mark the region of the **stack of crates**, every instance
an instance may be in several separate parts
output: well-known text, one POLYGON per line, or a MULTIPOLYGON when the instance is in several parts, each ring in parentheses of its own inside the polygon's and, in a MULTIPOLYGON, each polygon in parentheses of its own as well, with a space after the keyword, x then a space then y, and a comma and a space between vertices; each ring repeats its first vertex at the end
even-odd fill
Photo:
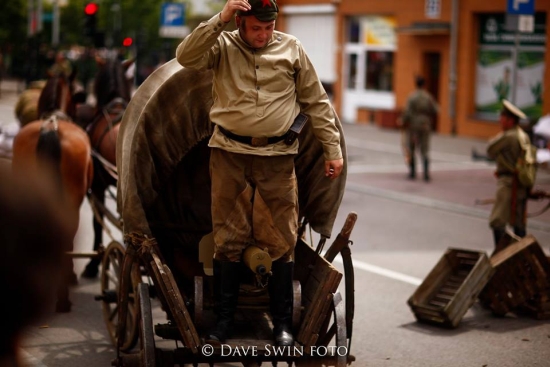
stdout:
POLYGON ((507 313, 526 308, 535 318, 544 318, 550 315, 550 263, 540 246, 532 235, 528 235, 519 241, 510 245, 492 256, 490 260, 491 265, 496 271, 481 293, 479 298, 482 303, 490 308, 494 314, 503 316, 507 313))
POLYGON ((491 277, 494 271, 486 254, 482 252, 461 249, 449 248, 416 291, 409 299, 408 303, 418 321, 454 328, 458 326, 463 316, 475 301, 482 290, 491 277))

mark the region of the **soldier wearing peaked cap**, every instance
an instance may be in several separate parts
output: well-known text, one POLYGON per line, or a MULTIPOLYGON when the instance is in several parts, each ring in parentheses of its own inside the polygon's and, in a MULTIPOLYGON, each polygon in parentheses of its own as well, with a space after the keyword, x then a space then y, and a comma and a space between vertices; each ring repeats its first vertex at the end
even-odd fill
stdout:
POLYGON ((530 188, 523 187, 518 181, 516 169, 516 164, 523 151, 522 144, 530 144, 529 138, 519 125, 520 119, 525 119, 526 115, 509 101, 503 99, 503 105, 500 115, 501 132, 489 141, 487 155, 496 161, 497 165, 495 175, 497 179, 497 188, 495 202, 490 217, 490 227, 492 228, 496 249, 505 232, 506 225, 510 224, 517 236, 524 237, 526 233, 526 205, 530 188))
POLYGON ((250 242, 267 251, 274 261, 269 285, 275 344, 283 346, 295 345, 291 327, 293 295, 293 251, 297 240, 298 220, 297 182, 294 167, 294 158, 298 151, 298 139, 288 139, 287 133, 300 112, 308 115, 315 136, 322 143, 325 161, 324 174, 330 179, 336 179, 343 170, 343 157, 340 146, 340 137, 330 101, 298 38, 274 30, 279 8, 275 0, 227 0, 223 10, 207 21, 200 24, 177 48, 176 55, 178 62, 189 69, 213 69, 213 105, 210 112, 210 120, 216 125, 209 143, 211 150, 210 168, 212 187, 212 221, 215 246, 214 263, 214 283, 219 284, 216 328, 206 337, 208 343, 223 343, 231 333, 239 289, 239 272, 242 253, 250 242), (235 15, 237 30, 229 32, 223 30, 235 15))

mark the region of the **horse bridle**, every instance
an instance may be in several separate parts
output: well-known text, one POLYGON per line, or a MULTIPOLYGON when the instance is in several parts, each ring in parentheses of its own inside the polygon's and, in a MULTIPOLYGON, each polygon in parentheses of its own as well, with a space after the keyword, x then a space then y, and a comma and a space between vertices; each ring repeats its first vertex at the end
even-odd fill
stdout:
POLYGON ((100 137, 94 147, 95 148, 99 148, 103 140, 110 130, 118 123, 122 120, 123 115, 128 103, 123 98, 117 97, 107 104, 102 110, 100 114, 99 113, 90 125, 89 124, 88 132, 92 131, 94 126, 103 118, 107 121, 107 125, 101 134, 100 137), (112 118, 111 115, 116 115, 112 118))

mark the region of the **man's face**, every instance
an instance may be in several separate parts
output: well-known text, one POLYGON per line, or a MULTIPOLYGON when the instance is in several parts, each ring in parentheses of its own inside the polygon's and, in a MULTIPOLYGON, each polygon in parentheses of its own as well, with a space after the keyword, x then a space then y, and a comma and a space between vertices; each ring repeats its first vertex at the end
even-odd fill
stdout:
POLYGON ((275 20, 267 22, 260 21, 254 16, 241 17, 237 16, 236 19, 237 27, 239 28, 241 36, 245 42, 253 48, 258 49, 265 47, 268 42, 271 38, 275 27, 275 20))
POLYGON ((514 126, 514 119, 504 113, 501 113, 500 116, 500 124, 503 131, 504 131, 508 130, 514 126))

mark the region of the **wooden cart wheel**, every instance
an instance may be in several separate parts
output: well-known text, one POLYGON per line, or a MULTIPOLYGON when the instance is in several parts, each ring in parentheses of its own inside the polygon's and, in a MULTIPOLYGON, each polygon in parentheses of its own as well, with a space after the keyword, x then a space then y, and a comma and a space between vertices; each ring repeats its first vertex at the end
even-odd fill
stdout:
MULTIPOLYGON (((344 367, 347 365, 349 352, 349 347, 346 329, 346 309, 341 295, 339 291, 333 294, 333 295, 330 307, 330 312, 332 313, 332 317, 327 320, 327 327, 328 325, 328 321, 332 321, 332 323, 328 329, 321 335, 316 345, 326 347, 330 345, 334 348, 334 366, 339 367, 344 367)), ((314 361, 308 361, 306 364, 297 363, 300 367, 305 366, 311 366, 307 363, 314 363, 314 361)), ((313 367, 315 364, 311 364, 313 367)))
POLYGON ((141 352, 141 367, 156 367, 154 334, 151 302, 149 294, 149 286, 145 283, 139 283, 137 287, 139 306, 139 311, 140 317, 139 324, 141 352))
POLYGON ((293 297, 292 320, 292 329, 297 330, 299 326, 301 321, 302 311, 302 294, 301 285, 299 281, 295 280, 293 282, 293 297))
POLYGON ((195 276, 194 281, 194 322, 196 329, 200 329, 202 325, 203 313, 203 307, 204 297, 203 293, 204 291, 203 286, 204 288, 203 276, 195 276))
MULTIPOLYGON (((123 245, 116 241, 112 241, 106 249, 103 257, 101 275, 101 296, 104 320, 112 342, 114 346, 117 346, 117 341, 116 332, 118 320, 118 296, 120 284, 120 279, 125 249, 123 245)), ((128 312, 126 330, 125 341, 121 349, 123 351, 129 351, 136 345, 138 337, 137 315, 136 304, 132 295, 130 295, 130 301, 128 305, 128 312)), ((137 265, 132 271, 132 290, 140 281, 141 276, 137 265)))

